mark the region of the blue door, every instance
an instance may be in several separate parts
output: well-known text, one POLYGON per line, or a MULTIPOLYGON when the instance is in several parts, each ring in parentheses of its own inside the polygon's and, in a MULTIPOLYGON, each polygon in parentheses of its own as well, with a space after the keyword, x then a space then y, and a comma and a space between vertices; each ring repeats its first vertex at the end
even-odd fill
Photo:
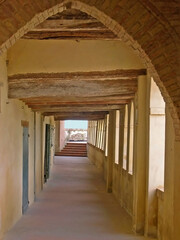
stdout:
POLYGON ((23 127, 23 178, 22 195, 22 213, 24 213, 28 207, 28 154, 29 156, 28 149, 28 127, 23 127))

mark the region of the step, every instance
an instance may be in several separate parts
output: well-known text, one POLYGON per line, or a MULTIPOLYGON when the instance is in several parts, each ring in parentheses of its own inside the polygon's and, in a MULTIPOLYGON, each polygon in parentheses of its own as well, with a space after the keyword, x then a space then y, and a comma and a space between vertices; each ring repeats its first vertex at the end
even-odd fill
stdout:
POLYGON ((82 157, 87 157, 87 154, 63 154, 59 153, 55 155, 58 156, 82 156, 80 157, 84 156, 82 157))
POLYGON ((61 151, 62 152, 56 152, 55 155, 58 156, 73 156, 86 157, 87 155, 87 144, 85 143, 74 143, 68 142, 65 146, 61 151))

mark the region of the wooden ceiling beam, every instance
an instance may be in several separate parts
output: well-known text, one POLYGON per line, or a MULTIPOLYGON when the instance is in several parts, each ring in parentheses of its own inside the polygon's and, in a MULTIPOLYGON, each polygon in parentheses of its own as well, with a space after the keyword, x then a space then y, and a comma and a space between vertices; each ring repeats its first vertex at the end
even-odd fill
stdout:
POLYGON ((118 39, 118 37, 112 32, 107 29, 97 29, 93 30, 85 29, 86 30, 62 31, 63 30, 59 31, 30 31, 22 37, 25 39, 31 39, 46 40, 50 39, 67 40, 113 40, 118 39))
POLYGON ((38 31, 36 32, 43 31, 50 31, 54 30, 55 31, 66 30, 70 30, 70 29, 74 30, 78 30, 82 29, 86 30, 97 29, 107 29, 102 23, 95 19, 75 19, 77 20, 71 19, 48 19, 34 28, 33 31, 38 31))
POLYGON ((132 94, 123 94, 104 96, 106 95, 94 97, 83 97, 83 98, 80 96, 75 98, 73 97, 52 97, 54 96, 46 97, 41 97, 25 98, 19 99, 25 102, 27 104, 36 104, 40 103, 45 104, 43 105, 50 104, 56 102, 63 105, 70 104, 112 104, 121 104, 122 102, 127 100, 128 101, 134 98, 134 93, 132 94))
MULTIPOLYGON (((30 102, 25 102, 27 106, 28 105, 31 108, 37 107, 41 107, 49 105, 49 106, 58 107, 70 106, 75 107, 81 107, 85 102, 78 102, 80 103, 74 102, 67 102, 63 103, 59 102, 38 102, 34 103, 30 102)), ((104 105, 125 104, 129 103, 130 100, 118 100, 120 101, 115 100, 117 101, 106 102, 108 101, 96 102, 86 102, 86 107, 87 106, 91 106, 104 105)))
POLYGON ((39 73, 21 74, 13 75, 9 76, 8 80, 9 92, 9 98, 20 98, 45 97, 73 97, 75 98, 80 96, 83 97, 97 97, 104 96, 117 95, 134 94, 137 89, 137 76, 146 74, 146 69, 119 69, 121 70, 101 71, 85 72, 51 73, 39 73))
POLYGON ((92 112, 105 111, 109 111, 119 109, 121 109, 123 105, 105 105, 99 106, 99 105, 91 107, 87 106, 79 107, 71 107, 67 106, 61 107, 56 107, 47 105, 47 106, 37 106, 32 108, 33 111, 42 112, 64 112, 62 113, 69 112, 76 112, 80 113, 85 112, 92 112))
POLYGON ((86 117, 80 116, 75 117, 73 116, 62 117, 64 116, 61 117, 57 116, 54 117, 55 121, 59 121, 70 120, 86 120, 91 121, 100 120, 105 118, 105 115, 99 115, 95 116, 84 116, 86 117))
POLYGON ((64 116, 62 117, 71 116, 88 116, 86 115, 91 116, 104 115, 108 114, 108 111, 104 111, 90 112, 87 111, 83 112, 77 112, 71 111, 73 112, 44 112, 43 115, 46 116, 51 116, 53 114, 55 116, 64 116))
POLYGON ((108 112, 106 111, 102 111, 104 112, 84 112, 80 113, 76 112, 62 113, 64 112, 60 113, 56 112, 51 113, 47 112, 43 113, 44 116, 49 116, 53 115, 56 121, 57 120, 69 120, 67 119, 72 120, 91 120, 104 119, 107 113, 108 115, 108 112))
POLYGON ((9 82, 19 82, 19 80, 23 81, 27 81, 48 80, 75 80, 84 80, 82 81, 89 80, 111 80, 116 79, 118 80, 124 78, 128 80, 129 79, 136 78, 140 75, 146 75, 146 69, 114 69, 116 70, 100 71, 79 72, 69 72, 49 73, 31 73, 21 74, 9 75, 8 78, 9 82))
POLYGON ((96 39, 101 39, 105 40, 118 39, 116 35, 96 19, 92 17, 87 14, 80 11, 75 10, 71 9, 68 9, 54 16, 49 18, 27 33, 22 37, 25 39, 38 39, 42 40, 53 39, 71 39, 80 40, 89 39, 87 40, 96 39))
POLYGON ((62 12, 57 13, 57 14, 53 15, 47 19, 50 20, 65 19, 70 19, 77 20, 82 19, 80 20, 85 19, 96 19, 90 15, 89 15, 86 13, 76 9, 70 8, 68 10, 68 8, 62 12))
POLYGON ((78 96, 85 97, 92 97, 105 96, 103 95, 109 96, 114 94, 118 95, 125 94, 134 94, 137 90, 137 80, 133 79, 105 80, 101 81, 97 80, 90 80, 86 81, 80 80, 72 80, 38 79, 19 79, 17 80, 10 80, 8 85, 9 89, 9 98, 19 98, 17 99, 36 97, 51 97, 49 96, 58 97, 80 97, 78 96))

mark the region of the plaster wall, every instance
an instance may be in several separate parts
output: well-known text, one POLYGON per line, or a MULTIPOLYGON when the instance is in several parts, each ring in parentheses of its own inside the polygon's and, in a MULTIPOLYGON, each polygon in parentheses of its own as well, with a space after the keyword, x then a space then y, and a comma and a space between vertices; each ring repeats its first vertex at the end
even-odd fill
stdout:
POLYGON ((8 89, 7 82, 7 76, 6 55, 2 55, 4 56, 0 56, 0 67, 1 71, 0 76, 0 81, 3 85, 1 88, 1 96, 0 100, 1 104, 0 123, 0 167, 0 233, 0 237, 19 219, 22 213, 22 154, 23 132, 23 128, 21 125, 21 120, 29 122, 29 186, 29 203, 31 204, 34 199, 34 114, 25 104, 18 100, 9 100, 7 96, 8 89))
MULTIPOLYGON (((43 187, 43 183, 42 179, 43 173, 42 161, 43 157, 42 146, 43 143, 42 138, 42 116, 38 113, 34 114, 22 101, 16 100, 8 99, 8 90, 7 77, 8 73, 6 55, 0 56, 0 67, 1 71, 0 76, 0 93, 0 99, 0 166, 1 164, 0 173, 0 239, 22 215, 22 173, 23 139, 23 132, 22 121, 28 122, 29 136, 29 194, 29 205, 34 201, 35 195, 39 193, 43 187)), ((54 124, 54 119, 49 117, 45 120, 54 124)))
POLYGON ((20 40, 8 51, 9 71, 10 75, 18 73, 29 73, 31 72, 35 73, 44 72, 64 72, 68 71, 72 72, 83 71, 96 71, 117 69, 121 68, 124 69, 128 69, 132 68, 135 69, 144 68, 138 57, 132 53, 132 51, 125 44, 120 41, 98 41, 90 40, 77 42, 77 41, 63 41, 50 40, 46 41, 34 40, 20 40))

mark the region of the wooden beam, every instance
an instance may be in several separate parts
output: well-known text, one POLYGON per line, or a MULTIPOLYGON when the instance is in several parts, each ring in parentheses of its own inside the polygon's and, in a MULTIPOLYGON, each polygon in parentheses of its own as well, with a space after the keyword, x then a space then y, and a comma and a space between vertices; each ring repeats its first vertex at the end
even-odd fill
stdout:
POLYGON ((83 72, 59 73, 39 73, 23 74, 13 75, 9 76, 9 98, 21 98, 44 97, 67 97, 75 98, 80 96, 89 98, 90 97, 98 97, 116 95, 134 94, 137 89, 137 76, 146 74, 146 70, 142 69, 133 69, 123 70, 118 70, 105 71, 83 72))
POLYGON ((70 7, 71 8, 68 8, 62 12, 57 13, 57 14, 53 15, 47 19, 49 20, 64 19, 70 19, 77 20, 82 19, 80 20, 85 19, 95 19, 90 15, 89 15, 86 13, 76 9, 74 9, 70 7))
POLYGON ((65 107, 57 107, 46 105, 48 106, 36 106, 32 108, 33 111, 42 112, 64 112, 79 112, 77 113, 86 112, 93 112, 104 111, 108 111, 112 110, 121 109, 122 107, 122 105, 105 105, 99 106, 99 105, 91 107, 87 106, 75 107, 63 106, 65 107))
POLYGON ((55 19, 49 20, 50 19, 46 20, 45 21, 34 28, 33 31, 41 32, 41 31, 45 32, 46 31, 53 31, 72 30, 77 30, 84 29, 82 30, 101 29, 107 29, 102 23, 95 19, 75 19, 77 20, 71 19, 55 19))
POLYGON ((107 113, 108 115, 108 112, 106 111, 102 111, 104 112, 85 112, 79 113, 75 112, 63 113, 64 112, 60 113, 54 112, 55 113, 50 113, 48 112, 42 114, 45 116, 54 116, 55 120, 69 120, 67 119, 72 120, 91 120, 104 119, 107 113))
POLYGON ((98 120, 105 119, 105 116, 103 115, 98 115, 96 116, 92 116, 94 117, 88 116, 84 117, 80 116, 76 117, 71 116, 67 117, 57 117, 59 116, 55 117, 57 116, 54 117, 55 121, 59 121, 72 120, 81 120, 94 121, 98 120))
POLYGON ((39 102, 25 102, 30 108, 41 107, 49 105, 51 107, 64 107, 69 106, 76 107, 80 107, 84 105, 84 103, 87 105, 85 106, 90 106, 105 105, 125 104, 129 103, 130 100, 123 100, 119 99, 121 100, 111 101, 93 102, 64 102, 65 103, 59 102, 45 102, 41 100, 41 103, 39 99, 39 102))
POLYGON ((134 94, 137 90, 137 81, 135 80, 128 81, 120 80, 119 81, 115 80, 95 81, 87 81, 89 82, 81 81, 77 81, 76 83, 73 81, 64 81, 52 82, 42 81, 37 80, 36 82, 26 81, 27 82, 20 81, 17 83, 9 82, 9 98, 18 98, 47 96, 62 97, 68 96, 72 98, 73 97, 91 97, 104 96, 104 95, 108 96, 114 94, 134 94))
POLYGON ((113 40, 118 39, 118 38, 114 33, 107 29, 94 29, 88 30, 90 29, 86 29, 84 30, 72 30, 68 31, 62 30, 57 31, 59 30, 52 31, 54 30, 48 31, 50 30, 44 31, 29 31, 27 34, 23 35, 23 38, 26 39, 30 39, 47 40, 51 39, 66 40, 70 40, 68 39, 75 40, 113 40))
POLYGON ((136 78, 140 75, 146 75, 146 69, 115 69, 117 70, 101 71, 79 72, 70 72, 50 73, 33 73, 21 74, 9 75, 8 78, 9 82, 16 82, 20 80, 23 81, 43 80, 70 80, 97 80, 101 80, 125 78, 126 79, 136 78))
POLYGON ((91 116, 104 115, 108 114, 108 111, 104 111, 92 112, 76 112, 72 111, 74 112, 44 112, 43 115, 46 116, 62 116, 64 117, 69 116, 67 117, 72 116, 88 116, 86 115, 91 116))
POLYGON ((85 104, 89 105, 94 104, 125 104, 127 100, 128 101, 134 98, 134 93, 132 94, 122 94, 106 96, 105 95, 101 96, 93 97, 83 97, 79 96, 75 98, 73 97, 66 97, 68 96, 62 97, 52 97, 54 96, 46 97, 42 97, 24 98, 20 99, 28 105, 36 105, 40 104, 45 105, 50 104, 54 104, 54 103, 62 105, 75 105, 79 104, 80 105, 85 104))
POLYGON ((59 13, 54 16, 49 18, 35 28, 30 31, 23 36, 23 38, 28 39, 38 39, 42 40, 51 39, 73 39, 77 40, 86 39, 90 40, 91 39, 101 39, 105 40, 118 39, 116 35, 96 19, 92 17, 87 14, 80 11, 75 10, 71 9, 67 9, 69 10, 66 10, 61 13, 59 13))

